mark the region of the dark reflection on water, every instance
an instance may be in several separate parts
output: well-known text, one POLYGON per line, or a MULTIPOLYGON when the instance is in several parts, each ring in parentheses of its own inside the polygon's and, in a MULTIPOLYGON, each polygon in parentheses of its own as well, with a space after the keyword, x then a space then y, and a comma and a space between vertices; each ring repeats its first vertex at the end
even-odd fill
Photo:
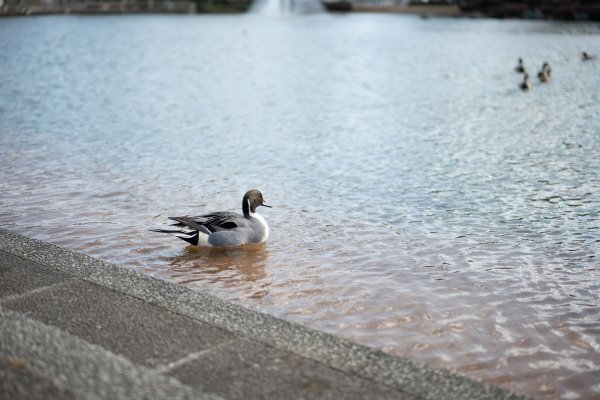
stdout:
POLYGON ((416 18, 392 15, 320 15, 298 18, 264 18, 257 16, 191 16, 49 17, 0 20, 0 224, 4 227, 114 262, 398 354, 458 371, 538 397, 583 399, 599 397, 600 338, 600 224, 600 118, 600 63, 581 63, 580 51, 600 53, 598 24, 416 18), (228 250, 189 250, 182 241, 148 231, 165 223, 167 216, 238 209, 242 194, 258 186, 274 209, 261 210, 272 230, 267 245, 228 250), (512 70, 519 56, 533 74, 545 60, 553 67, 553 81, 523 94, 518 88, 520 77, 512 70))

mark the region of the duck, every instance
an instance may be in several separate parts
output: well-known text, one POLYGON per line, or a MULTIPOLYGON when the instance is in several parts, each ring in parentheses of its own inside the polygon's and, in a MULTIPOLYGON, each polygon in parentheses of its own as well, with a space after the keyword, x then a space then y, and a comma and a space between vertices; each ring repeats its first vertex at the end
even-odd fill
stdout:
POLYGON ((529 75, 525 73, 524 76, 524 78, 521 84, 520 83, 520 88, 525 91, 526 91, 531 89, 531 85, 529 81, 529 75))
POLYGON ((518 58, 518 64, 515 68, 515 71, 519 73, 526 73, 526 70, 524 66, 523 67, 523 62, 522 58, 518 58))
POLYGON ((552 71, 548 63, 544 61, 542 68, 542 70, 538 73, 538 77, 541 83, 542 82, 547 82, 551 79, 551 75, 552 71))
POLYGON ((589 53, 585 52, 586 51, 582 52, 582 60, 585 61, 589 61, 597 59, 597 57, 596 55, 588 54, 589 53))
POLYGON ((177 237, 187 242, 192 246, 211 247, 234 247, 246 244, 257 244, 266 242, 269 236, 269 228, 265 219, 256 211, 259 206, 270 208, 272 207, 266 204, 262 193, 255 188, 245 193, 242 200, 242 214, 224 211, 213 212, 197 216, 167 217, 176 222, 170 226, 180 229, 151 229, 151 231, 160 233, 177 234, 177 237))

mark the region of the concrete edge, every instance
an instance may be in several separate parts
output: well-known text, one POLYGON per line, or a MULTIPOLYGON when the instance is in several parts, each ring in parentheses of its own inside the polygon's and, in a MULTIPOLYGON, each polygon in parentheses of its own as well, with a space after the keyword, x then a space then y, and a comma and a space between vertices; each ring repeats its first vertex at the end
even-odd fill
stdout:
POLYGON ((0 336, 2 343, 0 354, 4 357, 16 357, 23 361, 23 366, 39 376, 45 377, 54 382, 57 386, 75 393, 83 398, 98 399, 122 398, 133 399, 147 399, 154 398, 223 400, 218 396, 196 392, 173 377, 161 374, 157 371, 134 364, 125 358, 54 327, 32 319, 20 313, 0 307, 0 336))
POLYGON ((80 278, 166 308, 172 311, 236 333, 247 338, 318 361, 342 371, 359 375, 427 400, 464 399, 527 399, 527 397, 515 394, 498 386, 478 381, 443 369, 435 368, 401 357, 396 356, 294 323, 290 322, 219 299, 211 295, 181 286, 44 242, 26 237, 0 228, 0 249, 12 254, 76 276, 80 278))

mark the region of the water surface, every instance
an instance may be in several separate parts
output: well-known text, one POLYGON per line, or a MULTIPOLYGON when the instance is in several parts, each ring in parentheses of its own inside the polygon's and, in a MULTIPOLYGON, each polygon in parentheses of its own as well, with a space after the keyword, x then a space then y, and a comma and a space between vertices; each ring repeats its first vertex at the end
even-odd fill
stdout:
POLYGON ((600 395, 599 209, 600 173, 600 62, 581 63, 580 51, 600 53, 598 24, 418 18, 392 15, 321 15, 268 18, 257 15, 219 16, 53 16, 0 19, 0 226, 101 258, 400 355, 450 369, 540 398, 591 399, 600 395), (147 231, 164 223, 167 216, 239 209, 243 192, 256 186, 275 208, 260 210, 272 229, 267 244, 228 250, 187 250, 183 241, 147 231), (552 65, 554 80, 525 94, 517 88, 521 77, 512 69, 522 56, 533 78, 545 60, 552 65))

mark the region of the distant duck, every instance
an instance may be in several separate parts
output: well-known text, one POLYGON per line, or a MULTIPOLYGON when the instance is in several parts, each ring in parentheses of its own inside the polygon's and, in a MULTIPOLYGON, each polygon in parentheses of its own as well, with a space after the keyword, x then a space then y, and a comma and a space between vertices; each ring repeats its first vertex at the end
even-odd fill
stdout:
POLYGON ((586 51, 582 52, 582 60, 585 61, 589 61, 597 59, 597 57, 596 55, 588 54, 589 53, 585 52, 586 51))
POLYGON ((538 74, 538 79, 539 77, 540 82, 546 82, 550 81, 552 77, 551 76, 552 71, 548 63, 544 62, 542 69, 538 74))
POLYGON ((523 62, 522 58, 518 58, 518 64, 515 68, 515 71, 519 73, 526 73, 526 70, 524 66, 523 67, 523 62))
POLYGON ((529 81, 529 76, 526 72, 524 75, 524 78, 521 84, 520 83, 520 88, 525 91, 529 90, 531 89, 531 85, 529 81))

